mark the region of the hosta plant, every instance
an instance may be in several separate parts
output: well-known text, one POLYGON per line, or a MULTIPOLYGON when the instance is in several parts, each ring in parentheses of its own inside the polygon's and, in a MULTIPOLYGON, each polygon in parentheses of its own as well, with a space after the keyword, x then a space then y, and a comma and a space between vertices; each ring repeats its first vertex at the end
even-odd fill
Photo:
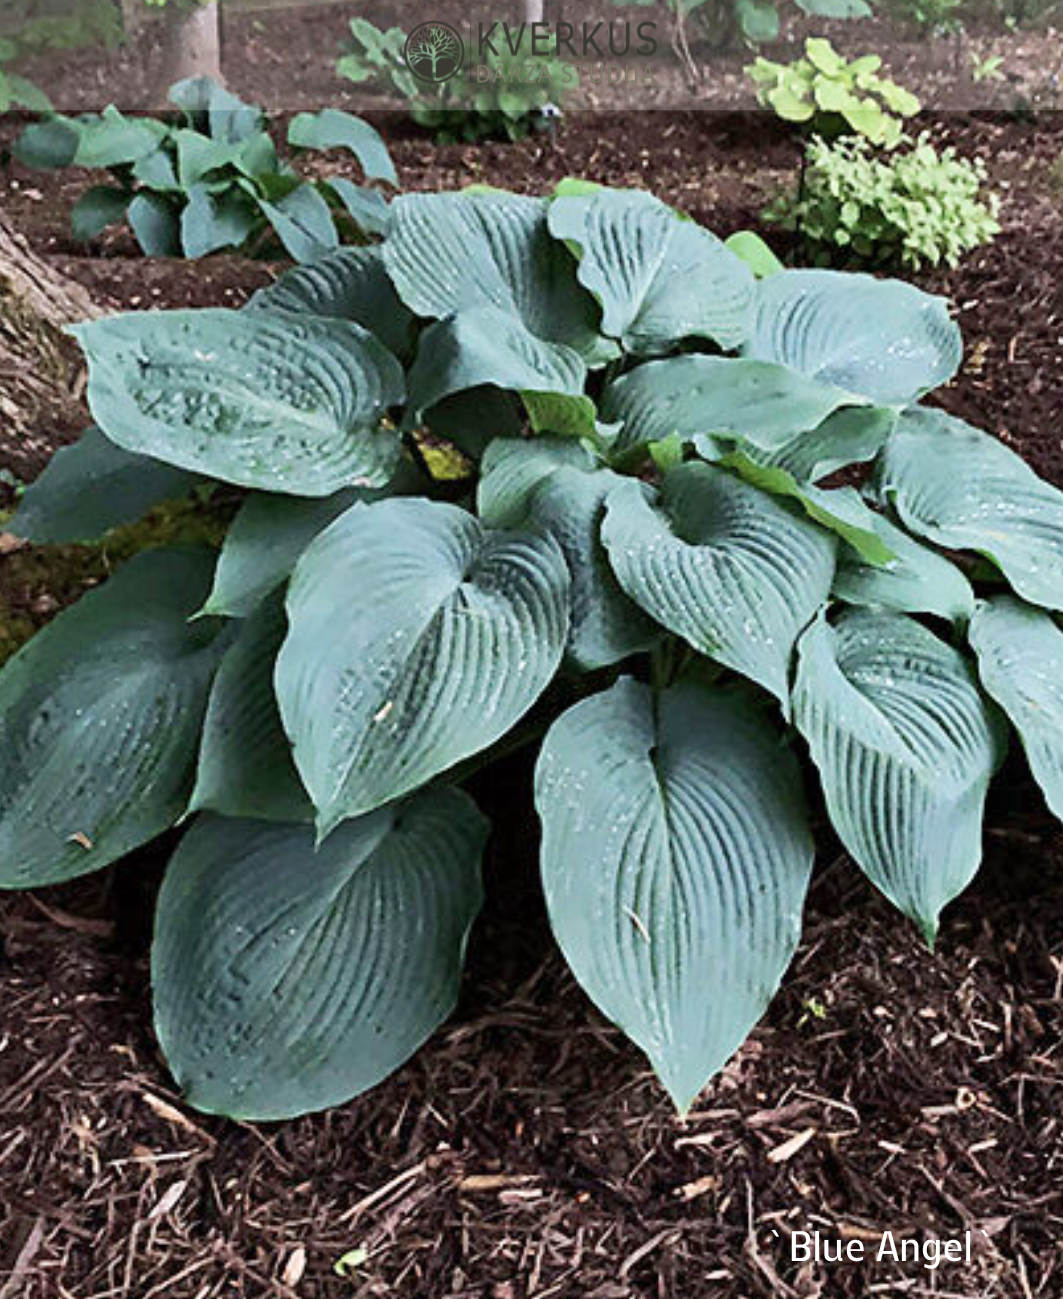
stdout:
MULTIPOLYGON (((180 113, 169 121, 125 116, 113 105, 100 114, 75 118, 54 114, 24 130, 15 147, 16 156, 28 166, 49 169, 70 166, 109 171, 109 183, 89 187, 72 211, 72 230, 78 240, 92 239, 109 226, 127 221, 145 255, 199 257, 225 249, 253 249, 270 230, 294 259, 307 262, 339 246, 342 232, 356 238, 382 233, 389 219, 386 198, 377 188, 356 185, 345 177, 311 182, 280 157, 260 109, 245 104, 208 78, 177 82, 169 96, 180 113)), ((291 119, 287 139, 293 151, 343 148, 354 154, 367 181, 397 185, 395 169, 380 135, 363 119, 329 108, 319 113, 302 113, 291 119)))
POLYGON ((928 937, 980 864, 984 796, 1014 725, 1052 808, 1063 814, 1063 497, 998 440, 923 402, 959 368, 961 339, 944 303, 905 284, 832 271, 781 270, 758 280, 736 252, 647 194, 579 183, 539 200, 488 190, 399 196, 382 246, 343 250, 283 277, 243 309, 125 314, 79 326, 95 428, 27 491, 13 527, 39 542, 83 537, 204 480, 246 492, 219 552, 146 552, 57 618, 0 673, 0 882, 11 889, 47 885, 102 868, 177 823, 184 830, 159 893, 152 962, 157 1036, 175 1077, 194 1107, 247 1118, 278 1118, 343 1102, 399 1066, 453 1008, 467 939, 481 900, 480 859, 490 829, 461 783, 504 751, 537 750, 536 796, 545 898, 558 944, 589 997, 639 1045, 682 1111, 761 1018, 795 951, 814 857, 812 787, 855 864, 928 937), (424 471, 426 448, 442 439, 461 446, 469 477, 442 485, 424 471), (852 485, 825 485, 842 468, 852 485))
POLYGON ((879 73, 883 62, 878 55, 868 55, 849 61, 836 52, 827 39, 812 37, 805 41, 805 56, 785 65, 760 57, 745 70, 755 85, 760 103, 773 109, 782 119, 804 125, 816 136, 833 139, 846 134, 854 134, 891 149, 903 139, 903 121, 920 111, 920 102, 914 95, 879 73))

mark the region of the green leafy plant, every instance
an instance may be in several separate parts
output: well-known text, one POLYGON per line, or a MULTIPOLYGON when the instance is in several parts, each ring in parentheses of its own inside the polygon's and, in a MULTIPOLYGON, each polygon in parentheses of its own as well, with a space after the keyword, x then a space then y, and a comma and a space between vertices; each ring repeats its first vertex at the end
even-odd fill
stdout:
POLYGON ((81 49, 97 45, 111 50, 121 43, 124 35, 121 8, 115 0, 79 0, 59 14, 40 0, 7 0, 3 22, 5 34, 9 36, 20 51, 52 50, 56 51, 81 49))
POLYGON ((759 102, 772 108, 784 120, 806 124, 815 135, 831 139, 853 132, 885 147, 893 147, 903 139, 903 120, 916 114, 921 107, 918 98, 878 73, 883 61, 872 54, 848 62, 823 38, 808 38, 805 43, 805 56, 785 65, 760 57, 745 70, 756 86, 759 102))
POLYGON ((560 114, 560 105, 567 90, 576 82, 575 70, 555 56, 539 54, 529 58, 527 42, 513 51, 504 42, 496 53, 486 49, 484 56, 452 79, 430 86, 418 81, 407 68, 404 56, 406 33, 398 27, 383 31, 364 19, 356 18, 350 22, 355 47, 339 59, 336 71, 356 83, 386 91, 390 87, 406 100, 411 118, 431 132, 440 144, 496 138, 518 140, 550 125, 560 114))
POLYGON ((885 11, 889 17, 906 26, 914 27, 933 35, 945 35, 958 32, 963 28, 965 20, 969 16, 970 6, 968 0, 886 0, 885 11))
POLYGON ((764 216, 796 234, 806 253, 823 264, 854 262, 882 266, 956 265, 965 253, 990 241, 999 231, 997 195, 984 192, 985 170, 981 160, 965 160, 948 147, 938 151, 925 136, 908 147, 885 156, 877 156, 866 140, 811 141, 807 150, 807 163, 798 193, 781 197, 764 216))
POLYGON ((5 67, 15 59, 19 52, 17 45, 7 38, 0 37, 0 113, 6 112, 13 108, 23 108, 35 112, 50 112, 51 104, 46 94, 32 82, 5 67))
POLYGON ((274 1119, 336 1104, 374 1084, 407 1058, 454 1006, 467 937, 481 900, 479 861, 489 828, 460 783, 501 754, 539 745, 535 790, 544 892, 556 940, 586 992, 644 1051, 681 1111, 738 1047, 780 983, 796 944, 815 850, 800 770, 810 756, 832 825, 862 871, 928 937, 979 867, 984 799, 1013 722, 1053 810, 1063 816, 1063 497, 998 440, 922 402, 957 373, 963 348, 946 303, 904 283, 826 270, 776 270, 748 238, 763 278, 709 232, 646 194, 565 183, 547 200, 487 191, 399 196, 382 245, 337 251, 260 292, 246 309, 127 314, 80 325, 95 431, 59 457, 25 495, 12 528, 39 543, 85 536, 186 484, 216 481, 248 491, 218 554, 147 552, 54 620, 0 673, 0 884, 36 888, 104 867, 180 820, 186 827, 159 894, 152 961, 156 1032, 190 1104, 241 1118, 274 1119), (441 485, 423 470, 426 440, 455 442, 469 461, 467 481, 441 485), (845 467, 863 487, 823 485, 845 467))
POLYGON ((972 80, 977 84, 989 81, 1000 81, 1005 79, 1004 60, 1002 56, 989 56, 982 58, 972 52, 971 59, 971 70, 972 80))
MULTIPOLYGON (((739 41, 754 46, 774 41, 779 37, 782 24, 781 15, 783 6, 780 0, 667 0, 667 7, 673 14, 681 57, 689 44, 705 43, 714 48, 728 47, 739 41)), ((872 10, 865 0, 796 0, 796 7, 807 16, 832 19, 849 19, 870 17, 872 10)), ((640 4, 655 4, 657 0, 635 0, 640 4)), ((618 5, 623 5, 626 0, 613 0, 618 5)))
MULTIPOLYGON (((307 262, 338 246, 345 228, 356 238, 383 233, 388 222, 388 204, 381 191, 340 178, 309 182, 279 156, 260 110, 242 102, 206 77, 177 83, 169 93, 181 116, 174 121, 127 117, 112 105, 101 114, 74 118, 56 114, 28 127, 15 145, 16 156, 27 165, 42 168, 79 167, 109 171, 110 183, 90 187, 73 207, 72 226, 76 239, 92 239, 110 225, 127 221, 145 255, 203 256, 224 249, 251 248, 271 229, 294 259, 307 262)), ((296 150, 345 148, 355 155, 367 180, 397 184, 393 163, 379 134, 363 120, 336 110, 298 114, 289 124, 288 143, 296 150)))

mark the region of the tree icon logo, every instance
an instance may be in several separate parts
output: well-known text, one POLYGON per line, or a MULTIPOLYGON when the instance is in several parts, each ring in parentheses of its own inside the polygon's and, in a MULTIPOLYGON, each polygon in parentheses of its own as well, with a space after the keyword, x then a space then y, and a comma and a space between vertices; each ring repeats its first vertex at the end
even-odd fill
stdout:
POLYGON ((420 80, 431 83, 441 83, 453 77, 460 69, 464 60, 464 45, 461 37, 456 30, 447 23, 434 21, 419 25, 409 34, 404 49, 405 62, 412 74, 420 80))

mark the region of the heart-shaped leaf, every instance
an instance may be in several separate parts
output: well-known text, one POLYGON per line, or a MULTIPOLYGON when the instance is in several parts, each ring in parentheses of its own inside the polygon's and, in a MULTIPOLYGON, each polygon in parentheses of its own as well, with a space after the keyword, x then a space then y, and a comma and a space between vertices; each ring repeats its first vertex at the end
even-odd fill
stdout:
POLYGON ((962 358, 962 344, 958 327, 949 315, 946 303, 903 282, 877 279, 868 275, 822 270, 788 270, 758 282, 756 319, 753 334, 743 351, 746 357, 786 365, 808 376, 887 406, 903 406, 952 378, 962 358))
POLYGON ((680 1111, 684 1112, 711 1076, 726 1063, 764 1011, 795 951, 813 854, 796 761, 751 701, 686 681, 654 697, 649 688, 624 677, 608 691, 585 700, 565 712, 546 736, 536 775, 536 803, 543 824, 542 875, 551 924, 569 965, 597 1006, 643 1049, 680 1111))
POLYGON ((758 682, 786 707, 789 695, 788 670, 795 639, 826 601, 835 569, 835 537, 771 496, 714 466, 689 462, 666 474, 658 508, 650 503, 639 484, 628 481, 609 496, 601 535, 622 588, 655 620, 689 642, 696 649, 758 682))
POLYGON ((217 623, 187 622, 205 595, 211 569, 211 554, 151 551, 139 556, 40 631, 0 672, 0 888, 29 888, 60 882, 104 867, 169 828, 184 811, 192 785, 197 747, 210 682, 223 647, 217 623))
POLYGON ((747 339, 752 320, 753 276, 748 267, 708 230, 683 218, 647 192, 600 190, 590 195, 557 197, 549 204, 549 233, 566 243, 578 259, 578 277, 602 308, 602 332, 621 341, 628 351, 657 354, 688 337, 709 339, 725 348, 735 348, 747 339))
POLYGON ((159 898, 152 961, 156 1029, 164 1054, 188 1101, 200 1110, 246 1119, 282 1119, 341 1103, 375 1085, 405 1061, 451 1012, 456 1001, 467 935, 482 902, 479 863, 488 827, 469 798, 456 790, 439 789, 348 824, 317 849, 310 828, 206 817, 196 822, 170 863, 159 898))
POLYGON ((624 424, 615 446, 618 451, 663 439, 677 432, 685 441, 700 435, 742 439, 769 452, 786 445, 799 434, 817 427, 837 409, 862 401, 859 397, 805 376, 785 366, 758 361, 699 355, 688 355, 644 363, 607 386, 602 399, 602 419, 624 424))
POLYGON ((372 335, 354 323, 275 312, 205 309, 121 315, 79 325, 73 329, 89 360, 88 400, 96 421, 111 440, 128 450, 241 485, 305 496, 325 496, 345 486, 381 486, 388 481, 400 450, 397 435, 377 427, 386 408, 403 400, 403 376, 399 363, 372 335))
POLYGON ((995 562, 1018 593, 1032 603, 1063 611, 1063 493, 1039 478, 1023 460, 996 439, 938 410, 906 410, 884 449, 877 480, 880 496, 895 508, 903 523, 916 533, 950 549, 977 551, 995 562))
POLYGON ((287 597, 291 629, 278 660, 276 686, 286 731, 294 742, 297 766, 317 808, 319 833, 324 836, 337 824, 397 798, 501 738, 532 705, 553 676, 564 651, 568 627, 569 574, 559 547, 552 541, 518 533, 488 531, 468 513, 452 505, 418 500, 390 500, 351 508, 313 542, 298 563, 287 597))
POLYGON ((933 941, 941 909, 966 887, 981 860, 982 813, 988 783, 1004 752, 1003 734, 999 719, 979 693, 973 671, 963 656, 912 619, 898 614, 851 610, 832 626, 822 617, 802 636, 793 705, 795 722, 806 739, 820 774, 830 819, 842 842, 874 884, 933 941))
POLYGON ((403 194, 392 203, 393 225, 383 247, 386 267, 402 300, 416 315, 439 320, 473 308, 491 307, 520 321, 530 333, 543 340, 572 347, 588 362, 606 355, 596 327, 594 302, 578 285, 575 265, 566 247, 549 235, 545 200, 500 193, 403 194))

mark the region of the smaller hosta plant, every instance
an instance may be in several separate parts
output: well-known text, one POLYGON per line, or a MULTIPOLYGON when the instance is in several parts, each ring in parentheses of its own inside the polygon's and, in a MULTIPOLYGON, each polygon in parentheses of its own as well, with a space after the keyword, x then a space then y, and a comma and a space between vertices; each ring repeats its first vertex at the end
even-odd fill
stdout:
POLYGON ((544 898, 560 948, 590 998, 641 1047, 681 1111, 729 1058, 765 1010, 796 948, 815 849, 803 785, 818 781, 832 825, 859 868, 928 938, 979 867, 985 792, 1006 751, 1009 718, 1055 813, 1063 802, 1063 497, 998 440, 923 403, 961 364, 961 338, 944 302, 903 283, 832 271, 777 269, 748 235, 729 247, 647 194, 575 183, 542 200, 491 191, 399 196, 382 245, 339 251, 283 277, 243 309, 127 314, 79 326, 95 428, 26 492, 12 528, 37 541, 79 539, 204 480, 247 491, 219 550, 145 553, 48 625, 0 672, 0 885, 20 889, 55 883, 104 867, 179 822, 185 830, 159 892, 152 963, 157 1034, 172 1071, 193 1106, 245 1118, 279 1118, 345 1101, 398 1067, 454 1007, 467 938, 481 900, 480 859, 490 829, 461 783, 502 754, 535 749, 544 898), (423 446, 443 438, 462 448, 469 477, 442 490, 424 470, 423 446), (855 485, 824 485, 841 468, 855 485))
MULTIPOLYGON (((344 233, 356 238, 384 233, 389 215, 386 197, 377 189, 342 178, 309 182, 279 155, 261 111, 242 102, 206 77, 175 84, 169 97, 181 113, 172 121, 126 116, 112 105, 101 114, 75 118, 56 114, 27 128, 14 147, 18 159, 38 168, 78 167, 109 172, 109 182, 89 188, 77 201, 72 214, 73 234, 80 240, 91 239, 113 224, 128 222, 145 255, 198 257, 226 249, 254 249, 270 230, 296 261, 311 261, 338 246, 344 233)), ((297 115, 290 123, 287 140, 293 151, 344 148, 355 155, 367 181, 397 184, 396 172, 381 137, 366 121, 332 109, 297 115)))
POLYGON ((824 38, 807 38, 804 57, 785 65, 760 57, 746 69, 756 88, 759 101, 787 121, 803 124, 815 135, 832 139, 844 134, 856 134, 884 147, 893 147, 903 139, 903 120, 919 112, 920 102, 914 95, 878 73, 883 61, 876 55, 867 55, 848 62, 824 38))
POLYGON ((336 66, 339 74, 354 83, 384 92, 390 84, 403 98, 414 99, 419 92, 419 83, 410 71, 405 61, 406 32, 397 26, 383 31, 365 18, 355 17, 350 22, 352 45, 339 59, 336 66))
POLYGON ((926 136, 885 156, 876 153, 865 140, 813 141, 808 144, 806 165, 798 193, 781 197, 764 216, 796 234, 805 256, 821 264, 863 264, 884 267, 955 266, 966 252, 990 242, 1000 230, 998 196, 985 190, 985 168, 980 159, 967 160, 948 147, 937 150, 926 136))

